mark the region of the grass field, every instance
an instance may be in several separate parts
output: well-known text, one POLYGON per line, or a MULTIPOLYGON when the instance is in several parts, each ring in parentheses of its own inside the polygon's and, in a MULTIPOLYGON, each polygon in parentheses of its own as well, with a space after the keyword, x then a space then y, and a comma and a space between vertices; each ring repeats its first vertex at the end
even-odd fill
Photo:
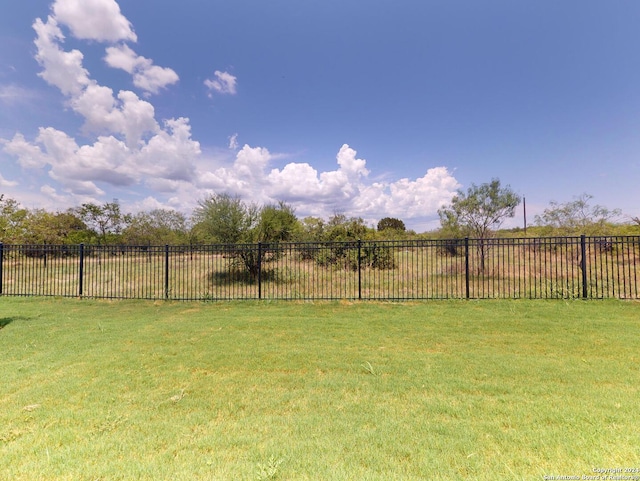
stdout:
POLYGON ((2 297, 0 303, 0 479, 23 480, 449 480, 551 479, 560 476, 595 476, 595 469, 630 469, 617 475, 640 476, 640 436, 640 303, 617 301, 439 301, 419 303, 280 302, 174 303, 143 301, 90 301, 2 297))

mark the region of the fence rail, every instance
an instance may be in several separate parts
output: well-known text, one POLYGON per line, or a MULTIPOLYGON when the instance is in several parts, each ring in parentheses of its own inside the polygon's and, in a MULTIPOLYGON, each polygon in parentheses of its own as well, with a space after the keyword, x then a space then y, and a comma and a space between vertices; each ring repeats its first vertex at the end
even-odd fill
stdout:
POLYGON ((570 237, 383 241, 176 246, 16 245, 0 244, 0 295, 195 300, 265 299, 360 299, 537 298, 639 298, 640 236, 621 236, 591 237, 570 237))

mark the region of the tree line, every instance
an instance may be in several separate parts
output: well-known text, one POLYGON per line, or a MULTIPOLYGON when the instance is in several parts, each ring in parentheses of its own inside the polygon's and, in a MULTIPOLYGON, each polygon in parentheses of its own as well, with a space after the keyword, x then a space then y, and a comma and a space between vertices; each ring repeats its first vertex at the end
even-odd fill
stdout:
POLYGON ((566 203, 551 202, 541 214, 534 217, 533 225, 525 233, 523 228, 501 229, 503 222, 514 215, 522 200, 509 186, 502 186, 498 178, 480 185, 473 184, 465 191, 459 190, 449 203, 439 208, 440 228, 434 231, 419 234, 406 228, 402 219, 387 217, 379 220, 375 226, 369 225, 360 217, 350 217, 343 213, 336 213, 327 219, 316 217, 297 218, 293 207, 285 202, 258 205, 227 194, 214 194, 200 200, 190 216, 171 209, 156 209, 135 213, 125 213, 117 200, 102 204, 88 203, 62 211, 51 212, 45 209, 26 209, 15 200, 0 194, 0 241, 6 244, 61 245, 89 244, 100 245, 173 245, 273 243, 290 241, 313 242, 426 238, 460 239, 466 237, 485 239, 496 236, 536 236, 593 235, 637 235, 640 227, 640 218, 630 218, 628 222, 621 221, 621 211, 592 204, 592 196, 584 194, 566 203))
POLYGON ((190 216, 171 209, 156 209, 135 213, 125 213, 120 203, 116 200, 102 204, 88 203, 62 211, 51 212, 45 209, 26 209, 15 200, 0 194, 0 241, 6 244, 49 245, 135 245, 139 246, 160 245, 235 244, 270 243, 286 241, 319 242, 342 241, 388 237, 393 238, 416 235, 407 230, 403 221, 392 218, 381 219, 375 227, 367 225, 362 218, 336 213, 328 219, 313 217, 298 219, 292 206, 284 202, 264 205, 258 205, 227 194, 214 194, 200 201, 190 216))

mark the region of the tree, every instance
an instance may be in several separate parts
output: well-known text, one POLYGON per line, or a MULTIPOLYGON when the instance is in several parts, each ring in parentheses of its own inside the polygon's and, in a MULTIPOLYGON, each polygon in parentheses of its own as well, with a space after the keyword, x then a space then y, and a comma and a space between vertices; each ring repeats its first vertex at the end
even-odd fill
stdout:
POLYGON ((251 242, 251 231, 257 226, 259 210, 255 204, 246 204, 238 197, 232 197, 227 194, 214 194, 198 202, 198 206, 193 213, 194 227, 206 243, 234 244, 251 242))
POLYGON ((603 234, 609 224, 615 220, 615 218, 621 215, 621 211, 618 209, 611 210, 600 205, 590 205, 590 201, 594 197, 585 193, 576 198, 572 201, 564 203, 559 203, 554 201, 550 202, 550 206, 540 215, 535 216, 534 221, 536 225, 559 231, 565 234, 590 234, 594 235, 603 234))
POLYGON ((10 198, 6 198, 4 194, 0 194, 0 242, 20 243, 24 242, 25 232, 25 220, 28 215, 28 210, 21 207, 19 203, 15 200, 10 198))
POLYGON ((491 183, 485 183, 478 186, 472 183, 466 192, 459 190, 449 205, 441 208, 438 212, 443 230, 447 230, 456 233, 456 237, 462 235, 476 237, 480 260, 479 267, 480 272, 484 271, 487 248, 486 240, 491 237, 493 230, 499 228, 504 220, 515 215, 515 210, 522 199, 508 186, 501 187, 499 179, 492 179, 491 183))
POLYGON ((353 241, 367 238, 373 234, 373 231, 367 226, 362 218, 358 217, 348 217, 344 214, 340 213, 335 213, 329 220, 326 225, 323 236, 325 241, 353 241))
POLYGON ((118 200, 100 205, 92 203, 86 203, 75 209, 75 212, 86 225, 96 233, 99 244, 104 244, 115 243, 131 216, 122 213, 118 200))
POLYGON ((302 235, 304 240, 314 242, 319 242, 323 240, 324 233, 326 228, 326 224, 324 220, 320 218, 316 217, 305 217, 301 222, 302 235))
POLYGON ((131 217, 122 234, 124 241, 128 244, 141 246, 170 244, 171 245, 188 244, 188 233, 186 217, 181 213, 174 210, 166 209, 155 209, 148 212, 141 212, 131 217))
POLYGON ((304 260, 312 260, 321 265, 329 265, 355 271, 359 267, 369 267, 379 269, 392 269, 396 266, 393 250, 383 244, 371 243, 366 243, 361 250, 347 247, 344 243, 351 243, 353 248, 358 240, 375 240, 375 231, 366 225, 364 219, 357 217, 349 217, 341 213, 335 213, 326 223, 321 219, 310 217, 303 219, 303 226, 307 239, 328 244, 322 249, 313 248, 303 251, 302 256, 304 260))
POLYGON ((256 235, 254 240, 258 242, 269 243, 284 241, 282 242, 290 241, 299 236, 301 231, 301 226, 295 215, 294 209, 286 203, 281 201, 277 204, 272 204, 262 207, 259 213, 259 218, 256 235))
POLYGON ((377 227, 378 231, 390 230, 402 232, 406 232, 406 227, 403 221, 399 219, 395 218, 385 217, 378 222, 377 227))
POLYGON ((199 207, 195 209, 193 217, 195 223, 195 227, 207 241, 225 244, 237 244, 230 254, 236 258, 250 274, 252 279, 256 278, 262 264, 275 261, 282 252, 276 247, 278 242, 291 240, 295 234, 300 228, 293 209, 284 202, 264 206, 260 208, 254 204, 246 204, 238 197, 232 197, 227 194, 215 194, 199 202, 199 207), (259 252, 254 245, 245 244, 264 243, 259 252))
POLYGON ((36 209, 29 212, 25 220, 25 242, 32 244, 48 244, 53 245, 76 244, 86 242, 90 242, 93 235, 87 228, 83 221, 75 214, 71 211, 63 212, 51 213, 43 209, 36 209))

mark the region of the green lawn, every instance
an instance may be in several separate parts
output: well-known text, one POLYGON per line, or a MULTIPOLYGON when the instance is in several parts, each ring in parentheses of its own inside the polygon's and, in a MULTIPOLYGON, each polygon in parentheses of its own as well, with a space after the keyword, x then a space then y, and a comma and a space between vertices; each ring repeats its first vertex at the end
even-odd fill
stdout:
POLYGON ((594 475, 594 468, 640 468, 640 303, 617 301, 445 301, 417 303, 278 302, 182 303, 6 298, 0 300, 0 480, 388 480, 453 479, 494 480, 594 475))

